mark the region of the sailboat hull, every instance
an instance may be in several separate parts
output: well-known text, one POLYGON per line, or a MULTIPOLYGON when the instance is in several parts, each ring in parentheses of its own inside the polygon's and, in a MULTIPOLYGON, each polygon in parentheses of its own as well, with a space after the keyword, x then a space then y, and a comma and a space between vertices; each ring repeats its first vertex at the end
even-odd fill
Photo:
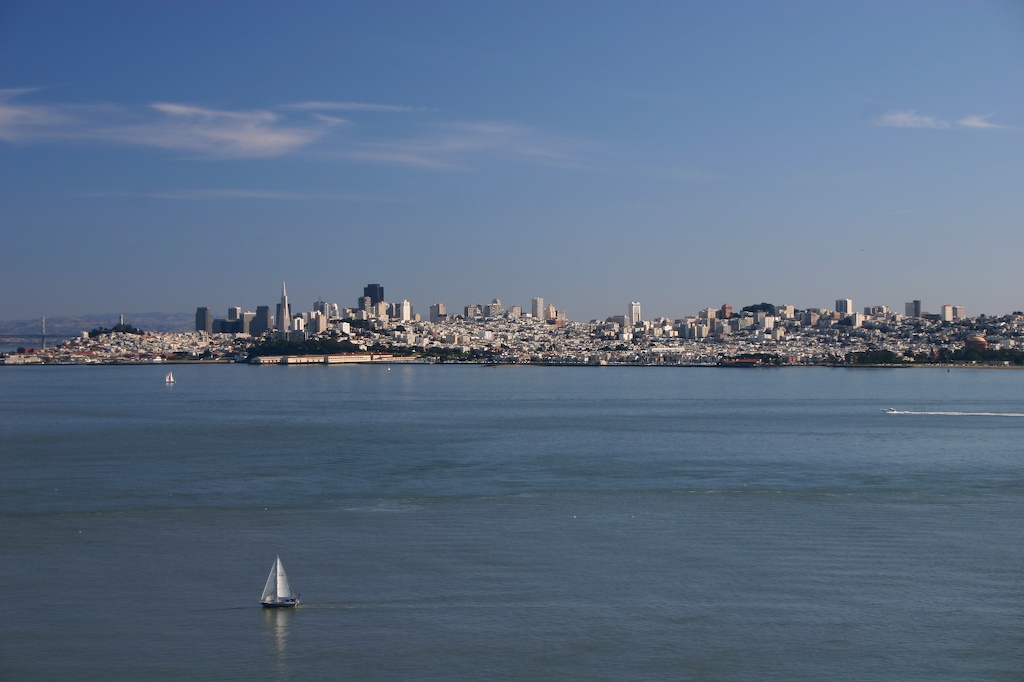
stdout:
POLYGON ((298 600, 292 599, 285 599, 283 600, 275 600, 273 601, 269 600, 260 602, 262 607, 267 608, 292 608, 298 605, 298 600))

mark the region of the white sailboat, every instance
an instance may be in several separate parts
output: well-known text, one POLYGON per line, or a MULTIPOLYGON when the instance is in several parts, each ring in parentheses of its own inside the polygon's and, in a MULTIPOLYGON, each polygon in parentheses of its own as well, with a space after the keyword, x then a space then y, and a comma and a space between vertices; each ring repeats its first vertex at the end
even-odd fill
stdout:
POLYGON ((277 556, 269 575, 260 601, 261 605, 268 608, 281 607, 296 607, 300 601, 297 597, 293 597, 284 568, 279 556, 277 556))
POLYGON ((174 384, 175 380, 172 372, 169 371, 166 375, 165 379, 165 383, 168 384, 174 384))

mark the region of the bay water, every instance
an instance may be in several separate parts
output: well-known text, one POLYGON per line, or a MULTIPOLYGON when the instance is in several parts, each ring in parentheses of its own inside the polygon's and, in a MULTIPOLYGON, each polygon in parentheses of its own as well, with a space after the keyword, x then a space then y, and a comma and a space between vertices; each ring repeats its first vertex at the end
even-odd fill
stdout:
POLYGON ((0 367, 0 553, 6 609, 0 621, 0 680, 1021 680, 1024 666, 1024 373, 1010 370, 486 367, 432 365, 271 367, 178 365, 168 387, 162 366, 0 367), (263 610, 257 599, 278 553, 303 604, 296 610, 263 610))

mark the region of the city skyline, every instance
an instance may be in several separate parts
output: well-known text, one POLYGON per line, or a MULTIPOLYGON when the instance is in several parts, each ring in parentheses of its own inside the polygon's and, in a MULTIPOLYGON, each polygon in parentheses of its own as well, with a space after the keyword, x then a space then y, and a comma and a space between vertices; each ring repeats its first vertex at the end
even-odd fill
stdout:
MULTIPOLYGON (((901 306, 873 303, 857 307, 852 299, 836 299, 834 305, 795 306, 790 303, 763 301, 734 305, 725 302, 719 307, 707 307, 674 315, 643 315, 641 301, 630 301, 625 316, 614 313, 588 319, 574 318, 566 310, 558 308, 541 297, 533 297, 528 306, 495 297, 490 303, 476 302, 451 303, 443 301, 435 301, 425 308, 419 308, 403 297, 387 300, 381 283, 370 283, 363 287, 363 293, 353 305, 346 305, 345 300, 325 300, 321 296, 308 308, 298 307, 294 312, 288 300, 286 282, 281 283, 282 296, 275 317, 267 318, 269 305, 259 305, 256 311, 242 312, 242 308, 233 304, 224 308, 227 312, 226 317, 214 319, 213 309, 205 304, 196 308, 196 330, 211 332, 215 322, 238 323, 231 331, 248 333, 249 320, 259 320, 256 334, 275 328, 281 331, 290 329, 292 318, 315 312, 323 313, 325 322, 329 318, 349 319, 353 313, 366 313, 367 318, 386 317, 400 321, 418 318, 435 322, 441 318, 472 317, 491 318, 502 317, 508 314, 517 317, 525 315, 540 319, 553 320, 559 318, 581 322, 621 319, 623 324, 630 325, 647 320, 663 319, 678 320, 689 317, 728 318, 746 308, 766 303, 791 310, 810 310, 833 311, 845 317, 853 315, 901 314, 907 317, 937 316, 946 321, 967 319, 966 306, 944 303, 931 310, 926 308, 921 299, 908 300, 901 306), (281 310, 287 310, 287 320, 282 327, 281 310)), ((1005 311, 997 314, 1010 314, 1018 311, 1005 311)))
POLYGON ((276 3, 184 5, 101 2, 8 3, 0 7, 0 273, 0 320, 125 310, 174 312, 276 304, 267 287, 285 279, 293 302, 332 299, 348 307, 365 282, 382 282, 423 316, 436 301, 453 311, 497 298, 528 311, 539 296, 578 321, 625 314, 629 301, 641 301, 645 318, 677 318, 710 306, 785 303, 801 308, 828 307, 840 299, 899 310, 917 298, 934 314, 945 304, 965 307, 971 316, 1024 309, 1017 253, 1024 250, 1024 93, 1016 86, 1024 69, 1024 6, 1013 2, 709 3, 307 3, 301 12, 276 3))
POLYGON ((530 306, 540 320, 496 299, 487 305, 465 305, 464 315, 448 314, 444 304, 431 305, 429 322, 412 313, 410 302, 386 303, 382 284, 365 286, 357 308, 340 309, 338 305, 318 299, 311 311, 291 311, 283 283, 279 325, 269 316, 269 306, 258 306, 257 313, 230 306, 226 318, 214 319, 208 307, 197 307, 194 332, 145 333, 127 324, 122 314, 118 327, 74 334, 66 341, 51 347, 19 347, 1 357, 2 364, 106 364, 209 361, 281 365, 312 365, 393 362, 466 362, 495 364, 732 366, 940 365, 1018 367, 1024 364, 1024 311, 997 317, 968 317, 963 306, 943 305, 939 314, 923 314, 920 299, 905 303, 905 316, 885 306, 866 306, 862 312, 853 312, 851 299, 836 299, 835 309, 797 310, 793 305, 743 307, 738 313, 729 303, 675 320, 643 319, 640 302, 631 301, 625 315, 614 315, 604 320, 570 321, 563 311, 535 296, 530 306))
MULTIPOLYGON (((851 299, 836 299, 833 305, 819 304, 800 306, 778 301, 753 300, 740 303, 726 302, 718 306, 708 302, 696 309, 667 314, 641 315, 642 301, 629 301, 627 315, 620 315, 617 311, 609 310, 607 314, 586 318, 570 315, 571 311, 545 304, 544 297, 533 297, 527 304, 499 297, 490 300, 499 304, 505 313, 514 307, 520 315, 543 318, 545 306, 551 309, 551 320, 558 313, 564 313, 566 319, 581 322, 608 320, 620 316, 626 319, 643 320, 666 319, 675 320, 702 315, 715 309, 719 317, 730 317, 733 312, 739 313, 741 309, 765 303, 802 310, 829 310, 845 314, 865 313, 885 308, 890 312, 910 317, 939 316, 955 314, 956 320, 980 315, 999 316, 1016 313, 1020 309, 966 313, 967 307, 956 303, 934 303, 929 308, 920 298, 898 304, 872 302, 861 305, 851 299)), ((133 311, 126 313, 79 311, 65 315, 47 315, 24 318, 12 318, 0 321, 20 323, 48 318, 53 319, 108 316, 113 319, 120 315, 120 323, 124 324, 126 315, 192 315, 195 310, 198 330, 199 311, 206 311, 206 328, 216 320, 232 322, 243 322, 243 316, 253 316, 245 320, 246 324, 255 320, 259 334, 276 327, 283 304, 287 303, 290 318, 303 313, 320 310, 326 312, 327 306, 339 311, 361 311, 362 296, 350 305, 345 297, 320 296, 308 307, 301 303, 295 308, 288 301, 285 282, 281 284, 282 294, 278 303, 260 303, 254 306, 249 303, 257 297, 249 295, 241 297, 245 305, 239 306, 237 300, 221 305, 209 305, 205 303, 188 311, 133 311)), ((435 312, 450 317, 464 316, 464 307, 479 307, 483 312, 489 304, 481 300, 455 302, 433 301, 430 305, 414 303, 401 296, 395 300, 377 299, 385 306, 408 304, 414 314, 425 320, 430 320, 435 312)), ((383 293, 381 284, 372 284, 363 288, 376 287, 383 293)))

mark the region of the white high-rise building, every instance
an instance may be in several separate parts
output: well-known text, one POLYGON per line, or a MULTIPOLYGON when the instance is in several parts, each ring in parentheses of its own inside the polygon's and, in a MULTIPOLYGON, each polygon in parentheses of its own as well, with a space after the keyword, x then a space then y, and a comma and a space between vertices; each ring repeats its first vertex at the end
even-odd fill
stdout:
POLYGON ((323 312, 318 310, 310 313, 308 324, 306 328, 311 334, 321 334, 326 332, 328 328, 328 316, 323 312))
POLYGON ((641 303, 635 301, 630 303, 627 315, 627 321, 631 326, 636 324, 642 322, 641 303))
POLYGON ((544 299, 540 297, 532 298, 532 309, 531 307, 532 316, 536 319, 544 319, 544 299))
POLYGON ((854 313, 853 307, 853 303, 851 299, 836 299, 835 311, 844 315, 850 315, 854 313))
POLYGON ((394 304, 392 317, 397 320, 404 321, 408 321, 412 320, 413 313, 412 308, 412 304, 407 300, 403 300, 399 303, 394 304))

